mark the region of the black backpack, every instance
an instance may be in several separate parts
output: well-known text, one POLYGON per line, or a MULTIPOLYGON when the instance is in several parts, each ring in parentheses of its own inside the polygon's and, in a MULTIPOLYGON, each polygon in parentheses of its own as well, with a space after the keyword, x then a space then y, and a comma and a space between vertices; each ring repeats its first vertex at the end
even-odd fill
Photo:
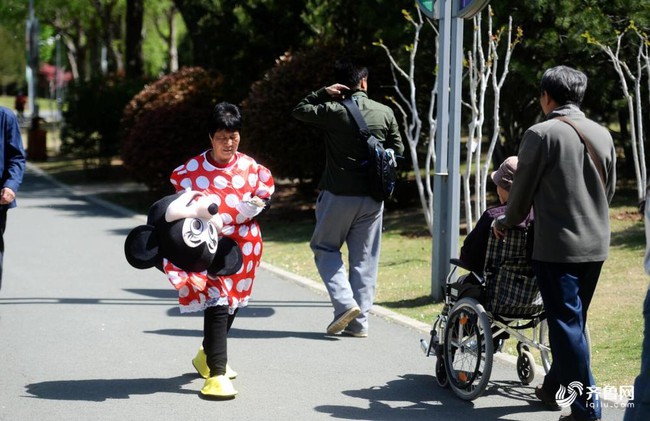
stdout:
POLYGON ((352 98, 348 97, 341 102, 347 109, 359 128, 360 137, 367 142, 368 150, 368 161, 361 165, 366 165, 370 182, 370 195, 376 200, 380 202, 390 198, 394 191, 396 180, 395 156, 383 148, 381 141, 371 134, 365 121, 356 103, 352 98))

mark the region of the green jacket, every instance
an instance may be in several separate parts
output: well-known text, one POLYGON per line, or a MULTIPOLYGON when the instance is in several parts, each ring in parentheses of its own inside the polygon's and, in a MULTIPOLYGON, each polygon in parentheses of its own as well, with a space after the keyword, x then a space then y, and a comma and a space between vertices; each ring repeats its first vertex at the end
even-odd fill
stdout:
MULTIPOLYGON (((369 195, 368 177, 365 169, 361 167, 361 163, 367 159, 368 151, 366 143, 360 139, 357 126, 350 116, 346 108, 327 94, 326 89, 322 88, 308 95, 294 108, 292 114, 294 118, 315 126, 324 131, 324 135, 326 150, 326 165, 319 187, 334 194, 350 196, 360 196, 369 195)), ((392 148, 397 155, 402 155, 404 148, 396 119, 392 110, 388 107, 370 99, 364 91, 355 91, 353 97, 357 103, 371 133, 381 141, 385 149, 392 148)))

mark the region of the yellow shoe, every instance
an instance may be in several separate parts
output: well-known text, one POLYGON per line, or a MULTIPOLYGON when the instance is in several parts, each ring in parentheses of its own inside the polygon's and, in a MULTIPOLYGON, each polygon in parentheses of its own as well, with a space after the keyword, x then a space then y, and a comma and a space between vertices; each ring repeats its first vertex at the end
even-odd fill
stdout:
POLYGON ((203 347, 200 347, 195 357, 192 361, 193 365, 200 376, 207 379, 210 375, 210 370, 207 364, 207 357, 204 351, 203 347))
POLYGON ((225 376, 232 380, 233 379, 235 379, 238 375, 238 373, 234 370, 227 364, 226 367, 225 376))
POLYGON ((224 375, 209 377, 201 390, 201 394, 203 397, 215 399, 223 399, 234 398, 237 393, 230 379, 224 375))
MULTIPOLYGON (((207 364, 207 357, 202 346, 200 348, 192 362, 193 365, 200 376, 206 379, 210 376, 210 370, 207 364)), ((226 370, 225 374, 229 379, 233 379, 237 377, 238 373, 232 369, 229 365, 226 365, 226 370)))

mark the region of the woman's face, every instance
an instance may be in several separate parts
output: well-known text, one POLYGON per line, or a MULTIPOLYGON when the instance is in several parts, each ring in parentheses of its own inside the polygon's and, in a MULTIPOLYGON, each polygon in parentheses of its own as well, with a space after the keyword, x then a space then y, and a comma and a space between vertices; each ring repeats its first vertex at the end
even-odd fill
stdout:
POLYGON ((213 160, 220 164, 227 164, 233 157, 237 151, 238 146, 240 139, 239 131, 234 131, 220 130, 215 132, 211 140, 213 160))

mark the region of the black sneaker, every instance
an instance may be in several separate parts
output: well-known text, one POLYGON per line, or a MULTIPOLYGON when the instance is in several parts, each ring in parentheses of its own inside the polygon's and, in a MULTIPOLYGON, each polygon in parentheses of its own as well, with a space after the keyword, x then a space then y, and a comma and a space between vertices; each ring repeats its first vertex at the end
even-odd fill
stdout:
POLYGON ((561 410, 560 406, 558 405, 554 396, 550 394, 539 384, 535 389, 535 395, 548 409, 555 410, 561 410))

